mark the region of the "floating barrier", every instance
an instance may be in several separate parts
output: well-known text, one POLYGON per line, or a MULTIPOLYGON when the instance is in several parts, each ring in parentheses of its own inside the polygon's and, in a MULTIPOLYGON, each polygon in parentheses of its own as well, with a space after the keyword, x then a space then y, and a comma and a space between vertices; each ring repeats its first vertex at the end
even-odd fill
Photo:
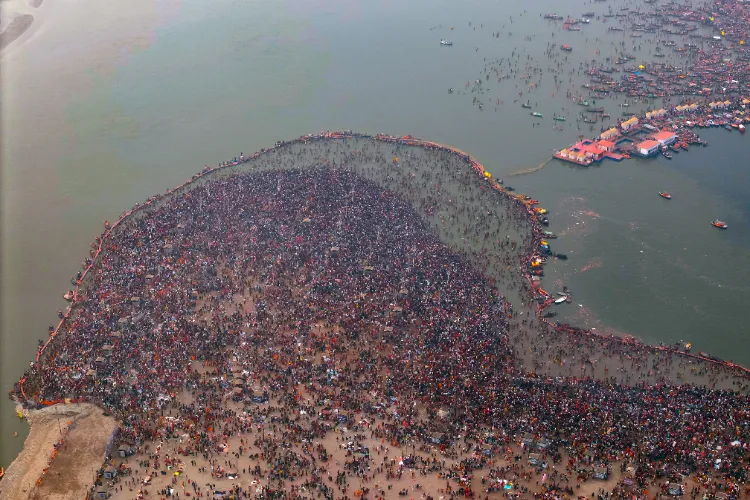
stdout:
POLYGON ((541 170, 553 159, 551 158, 538 165, 539 166, 529 168, 506 174, 508 176, 517 176, 530 174, 541 170))

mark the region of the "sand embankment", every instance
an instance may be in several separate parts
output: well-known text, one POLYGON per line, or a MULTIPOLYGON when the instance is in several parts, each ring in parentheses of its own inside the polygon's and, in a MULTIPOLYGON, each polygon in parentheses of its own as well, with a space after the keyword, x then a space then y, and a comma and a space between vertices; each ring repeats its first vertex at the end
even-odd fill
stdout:
POLYGON ((7 469, 5 477, 0 484, 0 500, 23 500, 39 498, 67 499, 84 498, 94 478, 93 471, 98 469, 103 461, 106 444, 117 424, 113 418, 104 416, 102 409, 90 404, 59 404, 44 409, 27 411, 27 416, 31 429, 20 454, 7 469), (54 452, 53 446, 65 437, 51 465, 50 460, 54 452))
POLYGON ((21 14, 13 19, 6 29, 0 34, 0 51, 9 45, 23 34, 32 24, 34 20, 34 16, 30 14, 21 14))

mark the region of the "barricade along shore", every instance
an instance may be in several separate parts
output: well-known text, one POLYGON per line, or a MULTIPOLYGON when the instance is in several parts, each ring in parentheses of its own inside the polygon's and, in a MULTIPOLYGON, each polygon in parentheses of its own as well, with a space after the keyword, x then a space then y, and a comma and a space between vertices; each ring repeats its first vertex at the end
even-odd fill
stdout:
MULTIPOLYGON (((747 397, 731 391, 710 391, 708 385, 744 390, 748 369, 730 363, 551 322, 542 315, 552 297, 541 284, 550 250, 542 227, 548 212, 530 197, 514 193, 467 154, 454 148, 406 136, 366 135, 346 131, 304 136, 206 169, 181 185, 126 212, 97 238, 80 274, 72 278, 71 304, 12 393, 25 407, 52 406, 68 400, 97 403, 120 420, 120 442, 138 451, 147 471, 176 466, 174 454, 164 461, 149 448, 160 440, 179 437, 181 454, 227 452, 229 436, 253 426, 225 404, 271 404, 283 406, 264 416, 282 419, 291 433, 301 431, 292 415, 315 415, 320 405, 345 412, 348 425, 377 413, 378 435, 401 447, 437 432, 428 422, 440 405, 455 412, 454 422, 443 422, 447 436, 465 432, 465 443, 491 432, 496 448, 519 443, 523 432, 548 436, 574 461, 583 461, 586 448, 594 454, 587 464, 644 460, 650 452, 663 462, 662 429, 649 415, 640 423, 632 420, 629 407, 635 401, 646 416, 660 409, 677 418, 684 410, 721 402, 722 424, 727 426, 747 412, 747 397), (641 379, 626 384, 619 375, 570 371, 557 378, 529 363, 528 354, 560 342, 574 348, 586 339, 606 353, 647 365, 641 379), (643 427, 644 449, 632 450, 632 425, 643 427), (675 378, 660 372, 662 365, 686 375, 675 378), (703 376, 702 389, 684 384, 703 376), (666 397, 676 402, 665 409, 660 402, 666 397)), ((721 446, 721 459, 736 459, 725 434, 712 434, 705 446, 721 446)), ((704 444, 680 439, 673 460, 679 462, 704 444)), ((457 458, 461 472, 492 465, 479 456, 467 463, 457 458)), ((710 422, 691 421, 697 434, 705 431, 710 422)), ((698 459, 701 474, 716 453, 698 459)), ((642 469, 642 487, 657 472, 642 469)), ((313 422, 311 434, 327 433, 313 422)), ((94 477, 103 488, 103 468, 94 477)), ((126 470, 110 458, 105 465, 126 470)))

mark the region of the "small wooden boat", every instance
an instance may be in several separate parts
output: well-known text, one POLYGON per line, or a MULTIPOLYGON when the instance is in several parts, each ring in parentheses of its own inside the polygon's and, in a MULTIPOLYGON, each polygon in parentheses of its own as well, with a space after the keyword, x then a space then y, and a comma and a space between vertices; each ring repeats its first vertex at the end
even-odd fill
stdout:
POLYGON ((724 222, 717 219, 711 223, 712 225, 713 226, 722 229, 727 229, 728 227, 727 223, 724 222))
POLYGON ((566 295, 564 296, 562 296, 554 300, 555 305, 556 304, 560 304, 564 303, 567 299, 569 297, 566 295))
POLYGON ((529 114, 532 116, 535 117, 543 117, 542 113, 536 111, 529 114))
POLYGON ((659 192, 659 195, 664 198, 666 199, 670 199, 672 198, 670 194, 666 192, 659 192))

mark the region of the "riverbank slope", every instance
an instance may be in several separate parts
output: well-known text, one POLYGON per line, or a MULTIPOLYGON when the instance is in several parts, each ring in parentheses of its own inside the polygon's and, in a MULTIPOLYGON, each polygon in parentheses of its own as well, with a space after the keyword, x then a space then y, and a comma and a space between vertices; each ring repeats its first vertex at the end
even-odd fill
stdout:
POLYGON ((91 404, 59 404, 39 410, 28 410, 24 412, 31 428, 22 451, 7 469, 5 477, 0 484, 0 500, 22 500, 39 498, 52 499, 84 498, 94 476, 93 472, 101 466, 106 446, 116 426, 114 418, 104 415, 100 408, 91 404))

